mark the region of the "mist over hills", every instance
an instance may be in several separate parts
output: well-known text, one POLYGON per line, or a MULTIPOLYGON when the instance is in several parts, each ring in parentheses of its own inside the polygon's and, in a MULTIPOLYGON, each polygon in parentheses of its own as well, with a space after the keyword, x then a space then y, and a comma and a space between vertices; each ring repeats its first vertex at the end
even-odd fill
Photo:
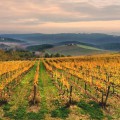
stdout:
MULTIPOLYGON (((87 53, 86 50, 89 51, 88 54, 91 50, 93 53, 97 51, 98 52, 105 50, 116 51, 120 51, 120 36, 115 35, 111 35, 98 33, 93 33, 89 34, 85 33, 70 33, 52 34, 47 34, 35 33, 33 34, 4 34, 0 35, 0 43, 3 44, 7 42, 11 42, 12 41, 13 43, 17 43, 18 46, 22 48, 24 48, 30 51, 40 51, 45 50, 51 53, 52 53, 56 52, 53 50, 56 50, 57 52, 61 52, 61 49, 63 49, 62 53, 64 54, 64 53, 68 52, 73 54, 73 50, 77 56, 78 55, 80 54, 76 54, 76 53, 81 51, 84 53, 83 51, 85 51, 85 53, 87 53), (7 41, 4 41, 5 39, 7 41), (4 37, 4 40, 3 39, 4 37), (70 50, 67 50, 68 49, 70 50)), ((8 44, 7 44, 9 48, 12 45, 8 44)), ((7 47, 6 45, 5 47, 7 47)))
POLYGON ((1 34, 0 41, 0 42, 4 42, 15 43, 20 43, 25 42, 23 41, 9 37, 4 37, 3 35, 3 38, 1 34))
POLYGON ((53 34, 46 34, 36 33, 34 34, 5 34, 0 36, 5 37, 7 37, 16 39, 29 42, 32 43, 37 42, 35 43, 44 44, 51 44, 60 42, 71 41, 78 41, 80 42, 93 44, 95 45, 107 43, 120 43, 120 36, 111 35, 96 33, 87 34, 83 33, 77 33, 79 34, 73 33, 69 33, 53 34))

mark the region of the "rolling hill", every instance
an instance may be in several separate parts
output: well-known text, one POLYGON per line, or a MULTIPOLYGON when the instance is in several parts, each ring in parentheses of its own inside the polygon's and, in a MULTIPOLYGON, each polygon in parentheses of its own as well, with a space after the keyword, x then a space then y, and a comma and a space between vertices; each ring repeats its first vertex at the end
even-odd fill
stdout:
POLYGON ((17 42, 17 43, 21 45, 18 46, 20 46, 27 49, 28 50, 36 51, 45 50, 49 52, 59 52, 67 54, 75 53, 75 55, 77 55, 77 51, 80 51, 82 55, 82 53, 88 54, 86 53, 97 53, 99 50, 101 53, 101 49, 105 50, 114 51, 120 51, 120 36, 109 35, 105 34, 94 33, 90 34, 80 33, 78 34, 74 33, 70 33, 52 34, 45 34, 37 33, 35 34, 5 34, 0 36, 12 39, 14 39, 10 41, 14 41, 16 40, 24 42, 22 44, 17 42), (77 43, 77 46, 64 46, 69 44, 73 44, 76 45, 77 43), (64 48, 66 47, 67 49, 64 48), (53 50, 55 49, 56 51, 53 50), (82 52, 85 51, 87 52, 82 52), (47 49, 49 50, 46 50, 47 49))
POLYGON ((32 51, 41 51, 45 50, 49 48, 53 48, 54 46, 55 45, 48 44, 45 44, 41 45, 37 45, 29 46, 25 49, 32 51))
POLYGON ((96 46, 97 48, 109 50, 120 51, 120 43, 107 43, 105 44, 101 44, 96 46))
POLYGON ((2 37, 0 37, 0 42, 4 42, 15 43, 22 43, 23 41, 12 38, 2 37))
POLYGON ((120 43, 120 36, 109 35, 105 34, 95 33, 90 34, 80 33, 79 34, 73 33, 69 33, 53 34, 45 34, 37 33, 39 34, 35 33, 37 34, 5 34, 0 36, 5 37, 7 37, 16 39, 25 41, 35 43, 33 42, 38 42, 40 44, 49 44, 47 43, 51 44, 60 42, 71 41, 76 41, 80 42, 93 44, 95 45, 109 43, 120 43))
POLYGON ((56 46, 52 48, 46 50, 46 52, 51 53, 49 54, 54 54, 59 53, 65 55, 77 56, 81 55, 85 55, 98 54, 105 52, 108 52, 101 49, 99 49, 89 46, 77 44, 74 45, 73 43, 73 45, 69 44, 70 45, 66 45, 56 46))
POLYGON ((11 47, 7 45, 3 44, 0 44, 0 49, 3 50, 7 50, 11 49, 11 47))

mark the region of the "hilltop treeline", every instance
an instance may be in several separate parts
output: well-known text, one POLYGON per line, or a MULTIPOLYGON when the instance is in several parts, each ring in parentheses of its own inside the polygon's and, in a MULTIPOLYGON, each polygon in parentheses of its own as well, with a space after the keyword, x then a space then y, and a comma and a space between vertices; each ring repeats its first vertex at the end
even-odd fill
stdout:
POLYGON ((70 57, 72 55, 68 55, 66 56, 64 55, 59 53, 53 54, 45 53, 44 58, 49 58, 62 57, 70 57))
POLYGON ((5 51, 4 50, 0 50, 0 61, 1 61, 5 60, 3 61, 11 60, 23 60, 32 59, 36 57, 34 52, 31 52, 23 50, 15 50, 17 51, 13 50, 9 50, 5 51))

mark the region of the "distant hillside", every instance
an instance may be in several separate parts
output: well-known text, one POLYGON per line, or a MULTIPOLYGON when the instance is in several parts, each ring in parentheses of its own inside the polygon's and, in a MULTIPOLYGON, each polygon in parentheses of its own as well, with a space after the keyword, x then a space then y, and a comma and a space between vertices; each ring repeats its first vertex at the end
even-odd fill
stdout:
POLYGON ((51 53, 49 54, 54 54, 59 53, 65 55, 77 56, 80 55, 86 55, 97 54, 106 52, 108 52, 100 49, 99 49, 89 46, 82 45, 78 44, 74 45, 75 44, 68 44, 70 45, 66 45, 56 46, 52 48, 46 50, 46 52, 51 53))
POLYGON ((109 50, 120 51, 120 43, 109 43, 105 44, 102 44, 97 46, 97 47, 102 49, 109 50))
POLYGON ((47 44, 42 44, 44 45, 39 45, 29 46, 25 49, 32 51, 42 51, 46 49, 53 48, 54 46, 55 45, 47 44))
POLYGON ((77 41, 63 41, 65 42, 60 42, 53 44, 55 45, 59 45, 57 46, 62 45, 75 44, 85 45, 94 47, 97 46, 89 43, 85 43, 77 41))
POLYGON ((85 43, 76 41, 64 41, 66 42, 55 43, 54 45, 60 46, 61 45, 67 45, 72 44, 76 44, 82 47, 85 47, 85 49, 87 45, 87 49, 89 47, 90 48, 91 47, 93 49, 99 50, 100 49, 107 50, 120 51, 120 43, 107 43, 103 44, 95 45, 89 43, 85 43))
POLYGON ((60 34, 10 34, 0 35, 3 36, 8 37, 16 39, 23 40, 29 42, 39 42, 39 44, 51 44, 60 42, 71 41, 76 41, 85 43, 96 44, 114 43, 120 43, 120 36, 109 35, 105 34, 94 33, 90 34, 78 33, 80 34, 70 33, 64 33, 60 34))
POLYGON ((105 34, 101 34, 97 33, 90 34, 78 33, 80 34, 70 33, 53 34, 41 34, 38 33, 34 34, 5 34, 0 36, 2 37, 6 37, 11 38, 17 40, 24 41, 26 43, 25 46, 33 46, 32 48, 28 48, 29 50, 32 49, 36 50, 37 49, 40 47, 38 45, 37 48, 34 49, 35 45, 49 44, 54 45, 61 46, 59 45, 72 44, 70 43, 85 45, 93 47, 100 49, 108 50, 119 51, 120 37, 120 36, 109 35, 105 34))
POLYGON ((22 43, 23 41, 11 38, 1 37, 0 38, 0 42, 4 42, 17 43, 22 43))
POLYGON ((11 49, 11 47, 7 45, 3 44, 0 44, 0 49, 3 50, 7 50, 11 49))

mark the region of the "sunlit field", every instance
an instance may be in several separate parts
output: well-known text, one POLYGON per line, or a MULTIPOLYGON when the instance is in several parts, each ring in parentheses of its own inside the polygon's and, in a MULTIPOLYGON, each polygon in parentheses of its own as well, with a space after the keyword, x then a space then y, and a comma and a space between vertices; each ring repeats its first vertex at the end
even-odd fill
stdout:
POLYGON ((33 61, 1 61, 0 64, 0 119, 3 120, 39 120, 43 119, 48 120, 59 120, 64 119, 71 120, 75 119, 76 120, 87 120, 91 119, 100 120, 113 119, 118 120, 120 117, 120 100, 119 102, 120 96, 120 54, 103 54, 99 55, 85 56, 75 57, 53 58, 39 58, 33 61))

